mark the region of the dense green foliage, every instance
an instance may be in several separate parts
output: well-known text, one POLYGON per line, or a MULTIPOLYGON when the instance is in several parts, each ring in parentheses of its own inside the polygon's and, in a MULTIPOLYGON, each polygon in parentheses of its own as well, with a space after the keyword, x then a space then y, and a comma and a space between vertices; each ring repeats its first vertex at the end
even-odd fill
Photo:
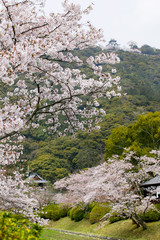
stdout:
POLYGON ((43 218, 48 219, 55 221, 59 220, 61 218, 68 216, 74 221, 77 222, 82 220, 83 219, 89 219, 89 220, 92 224, 100 221, 100 220, 105 214, 110 212, 111 211, 111 207, 108 203, 104 203, 92 202, 88 204, 81 203, 73 206, 71 206, 63 204, 57 205, 59 204, 51 204, 43 208, 44 209, 40 212, 40 216, 43 218))
POLYGON ((119 216, 112 216, 109 218, 109 222, 112 223, 117 222, 121 220, 123 220, 123 218, 119 216))
POLYGON ((29 159, 28 163, 31 171, 35 171, 47 180, 52 182, 66 176, 77 169, 81 169, 91 167, 96 165, 99 163, 102 152, 102 148, 101 146, 102 144, 104 149, 104 144, 100 138, 100 134, 95 131, 90 135, 87 133, 79 133, 76 138, 64 137, 54 139, 48 142, 40 142, 26 141, 24 144, 25 148, 24 152, 25 158, 29 159))
POLYGON ((160 212, 156 211, 158 210, 152 209, 148 209, 150 210, 147 210, 143 218, 145 222, 152 222, 160 220, 160 212))
POLYGON ((68 205, 60 204, 62 205, 53 204, 51 204, 47 206, 43 208, 44 209, 40 212, 40 216, 43 218, 48 219, 55 221, 56 221, 61 218, 66 217, 68 212, 70 208, 68 205))
POLYGON ((100 221, 102 217, 106 214, 110 212, 111 208, 109 205, 110 204, 101 203, 103 204, 96 204, 90 213, 90 215, 89 220, 91 224, 93 224, 100 221))
POLYGON ((156 203, 158 204, 154 204, 154 208, 147 209, 147 210, 144 215, 145 216, 142 216, 145 222, 150 222, 159 221, 160 219, 160 203, 156 203))
POLYGON ((38 240, 41 233, 42 227, 41 227, 37 224, 33 224, 23 217, 19 215, 13 214, 11 213, 1 212, 0 217, 0 240, 38 240))
POLYGON ((121 220, 127 219, 129 217, 125 217, 127 216, 120 214, 119 212, 113 211, 115 212, 111 211, 110 214, 109 218, 109 222, 112 223, 117 222, 121 220))
POLYGON ((122 155, 122 153, 126 150, 123 148, 129 148, 134 151, 139 155, 143 155, 147 154, 153 149, 159 149, 160 145, 160 112, 151 113, 151 112, 144 115, 140 115, 136 123, 131 124, 127 126, 123 126, 113 129, 112 133, 111 134, 106 141, 106 146, 105 150, 106 152, 105 156, 106 160, 114 154, 122 155))
POLYGON ((71 219, 76 221, 76 222, 80 221, 84 218, 85 210, 84 206, 75 206, 75 207, 71 209, 70 213, 70 217, 71 219))

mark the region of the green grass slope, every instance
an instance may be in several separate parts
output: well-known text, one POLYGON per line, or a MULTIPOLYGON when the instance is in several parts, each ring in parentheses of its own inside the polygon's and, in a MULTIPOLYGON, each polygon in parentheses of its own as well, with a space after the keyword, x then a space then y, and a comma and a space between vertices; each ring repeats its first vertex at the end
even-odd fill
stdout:
MULTIPOLYGON (((66 217, 55 222, 50 222, 49 227, 49 228, 65 230, 82 233, 91 234, 95 235, 113 237, 122 239, 133 240, 159 240, 160 238, 160 221, 151 223, 147 223, 147 230, 143 230, 142 228, 138 228, 133 224, 131 220, 125 220, 121 221, 111 224, 106 221, 107 222, 102 222, 94 224, 91 225, 88 220, 83 220, 79 222, 75 222, 70 220, 70 218, 66 217)), ((43 231, 42 236, 43 238, 40 239, 44 240, 42 239, 48 240, 53 238, 47 238, 47 234, 51 234, 49 235, 52 236, 53 232, 47 229, 43 231)), ((62 236, 59 232, 59 240, 61 240, 66 239, 60 236, 62 236)), ((85 239, 85 236, 84 238, 81 239, 85 239)), ((68 238, 71 239, 73 238, 68 238)))
POLYGON ((84 236, 80 236, 72 234, 64 233, 60 232, 47 229, 46 228, 43 232, 41 237, 40 240, 95 240, 93 239, 97 240, 101 240, 100 239, 91 237, 84 236))

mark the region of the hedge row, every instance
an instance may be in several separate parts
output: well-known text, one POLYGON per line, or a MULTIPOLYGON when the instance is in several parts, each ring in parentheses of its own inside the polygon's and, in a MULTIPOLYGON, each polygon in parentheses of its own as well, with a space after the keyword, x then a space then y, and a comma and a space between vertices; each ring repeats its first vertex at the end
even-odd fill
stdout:
POLYGON ((44 208, 42 212, 40 212, 40 216, 43 218, 48 219, 55 221, 59 220, 59 219, 64 217, 68 215, 67 214, 70 208, 68 205, 62 205, 64 204, 59 205, 55 204, 52 204, 48 205, 48 206, 44 208))
POLYGON ((90 223, 92 224, 100 221, 102 217, 106 214, 110 212, 111 208, 108 203, 90 203, 86 205, 82 203, 73 207, 69 206, 63 205, 52 204, 48 206, 43 209, 43 212, 40 213, 40 216, 46 219, 49 219, 55 221, 63 217, 68 216, 73 220, 77 222, 78 221, 80 221, 85 218, 85 219, 89 219, 90 223))

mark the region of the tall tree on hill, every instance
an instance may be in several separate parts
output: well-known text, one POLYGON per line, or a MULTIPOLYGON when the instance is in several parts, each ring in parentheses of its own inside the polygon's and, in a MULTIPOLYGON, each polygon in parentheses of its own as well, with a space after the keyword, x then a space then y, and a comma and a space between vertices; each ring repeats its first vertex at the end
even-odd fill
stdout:
POLYGON ((114 154, 122 155, 122 154, 125 150, 125 148, 129 148, 134 151, 136 151, 137 155, 142 155, 149 154, 149 153, 152 149, 157 150, 159 149, 160 145, 160 112, 150 112, 145 115, 140 115, 136 123, 131 124, 127 126, 121 126, 117 128, 113 129, 112 133, 111 134, 108 138, 105 143, 105 156, 106 160, 114 154))
POLYGON ((0 151, 1 155, 0 208, 13 208, 15 199, 19 199, 19 205, 21 209, 26 209, 26 198, 21 193, 26 191, 20 175, 16 173, 11 177, 6 176, 6 165, 12 164, 19 160, 19 157, 22 151, 20 142, 23 140, 22 133, 30 127, 37 127, 39 121, 46 119, 46 125, 51 132, 61 135, 60 126, 62 121, 64 132, 69 132, 73 134, 79 129, 92 128, 93 118, 96 124, 100 115, 105 114, 103 110, 98 105, 97 98, 105 94, 108 98, 121 94, 116 92, 120 90, 118 86, 119 82, 119 77, 112 78, 109 73, 104 73, 101 65, 102 63, 113 64, 119 62, 119 58, 114 54, 101 54, 95 57, 90 57, 84 62, 76 56, 72 54, 72 50, 77 49, 83 49, 89 46, 95 46, 102 38, 102 31, 95 28, 89 21, 83 28, 82 16, 89 13, 93 6, 90 6, 83 11, 79 5, 67 2, 67 0, 63 1, 64 13, 45 15, 43 8, 44 4, 44 0, 0 0, 0 81, 1 85, 0 112, 0 151), (87 67, 93 70, 95 77, 87 79, 86 75, 81 73, 81 66, 87 67), (22 191, 16 191, 16 187, 21 189, 22 191), (15 187, 11 192, 12 185, 16 186, 15 187), (86 100, 88 96, 91 100, 86 100))

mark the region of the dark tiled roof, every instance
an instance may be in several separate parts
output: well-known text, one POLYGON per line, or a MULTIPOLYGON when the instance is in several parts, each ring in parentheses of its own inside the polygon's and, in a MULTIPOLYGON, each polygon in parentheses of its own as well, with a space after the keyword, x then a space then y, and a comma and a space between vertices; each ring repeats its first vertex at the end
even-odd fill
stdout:
POLYGON ((32 181, 36 183, 45 183, 49 182, 45 180, 36 173, 34 173, 30 175, 27 179, 27 181, 32 181))
POLYGON ((141 184, 142 188, 144 185, 144 187, 146 186, 159 185, 160 185, 160 175, 158 175, 156 176, 150 180, 145 182, 141 184))

